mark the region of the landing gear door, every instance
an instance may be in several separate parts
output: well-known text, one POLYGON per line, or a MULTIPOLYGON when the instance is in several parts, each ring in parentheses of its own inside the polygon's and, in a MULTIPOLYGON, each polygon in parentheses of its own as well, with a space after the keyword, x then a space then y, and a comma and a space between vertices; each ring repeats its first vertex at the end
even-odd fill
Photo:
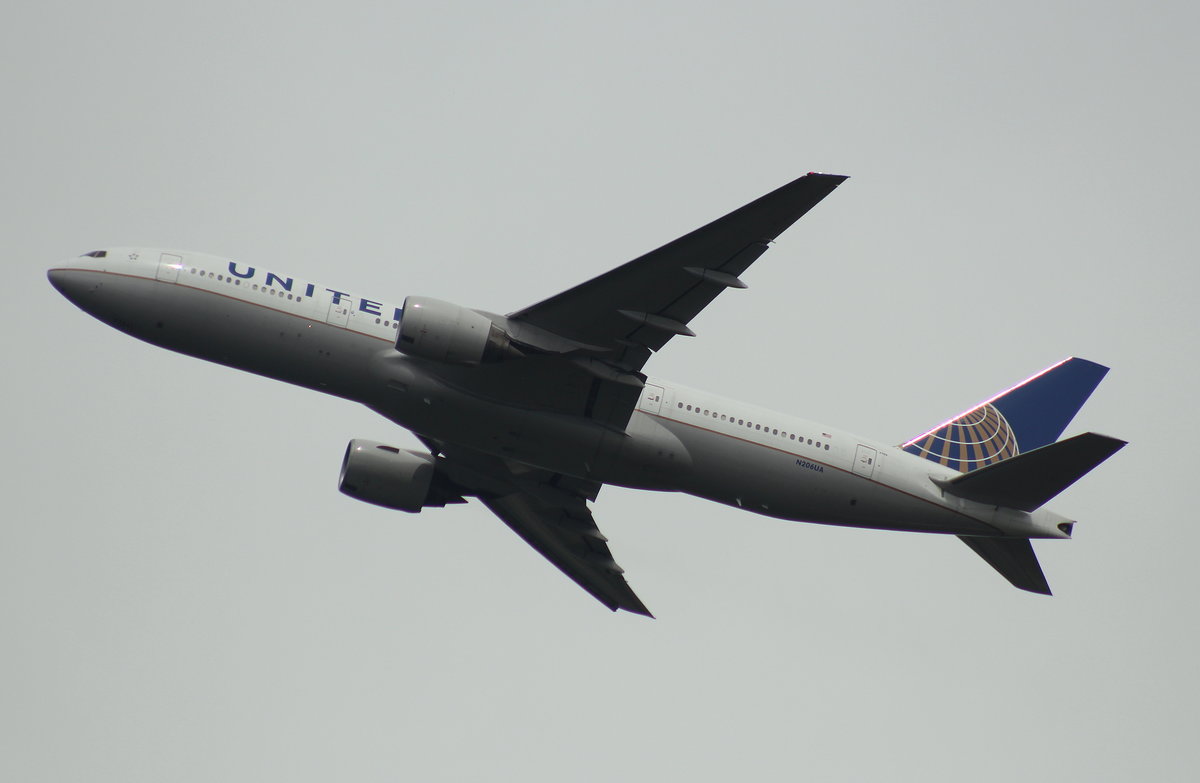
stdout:
POLYGON ((877 457, 877 453, 876 449, 863 445, 858 445, 856 451, 854 465, 853 469, 855 474, 868 478, 872 476, 875 468, 877 457))
POLYGON ((660 412, 664 391, 662 387, 646 384, 643 389, 638 408, 647 413, 656 414, 660 412))

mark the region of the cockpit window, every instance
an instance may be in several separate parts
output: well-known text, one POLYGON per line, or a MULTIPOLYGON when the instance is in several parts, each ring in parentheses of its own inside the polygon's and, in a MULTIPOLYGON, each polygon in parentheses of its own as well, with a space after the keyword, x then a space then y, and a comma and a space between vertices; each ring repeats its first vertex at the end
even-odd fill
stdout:
POLYGON ((104 258, 107 256, 107 251, 103 250, 96 250, 83 254, 82 258, 83 257, 104 258))

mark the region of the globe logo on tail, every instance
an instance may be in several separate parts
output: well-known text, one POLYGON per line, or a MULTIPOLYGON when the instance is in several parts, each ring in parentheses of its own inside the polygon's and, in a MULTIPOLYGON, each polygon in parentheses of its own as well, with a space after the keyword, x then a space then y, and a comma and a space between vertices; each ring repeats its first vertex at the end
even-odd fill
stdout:
POLYGON ((985 404, 910 442, 904 447, 905 451, 961 472, 968 472, 1017 455, 1020 451, 1013 430, 1003 415, 992 404, 985 404))

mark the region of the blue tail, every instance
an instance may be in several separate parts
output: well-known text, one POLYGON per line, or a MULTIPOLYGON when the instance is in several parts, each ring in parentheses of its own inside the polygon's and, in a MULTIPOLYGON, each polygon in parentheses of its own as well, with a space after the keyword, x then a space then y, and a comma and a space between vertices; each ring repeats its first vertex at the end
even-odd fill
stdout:
POLYGON ((1107 367, 1083 359, 1067 358, 901 446, 906 451, 963 473, 1054 443, 1108 371, 1107 367))

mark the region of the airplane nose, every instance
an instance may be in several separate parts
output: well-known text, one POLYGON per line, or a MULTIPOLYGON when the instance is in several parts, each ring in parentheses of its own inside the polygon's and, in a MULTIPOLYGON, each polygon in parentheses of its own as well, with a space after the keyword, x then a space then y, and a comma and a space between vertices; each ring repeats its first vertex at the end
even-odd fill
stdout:
POLYGON ((47 271, 47 276, 52 286, 61 293, 64 293, 63 287, 66 283, 67 273, 59 269, 53 268, 47 271))
POLYGON ((47 271, 48 280, 57 291, 70 301, 78 305, 86 293, 97 288, 94 279, 90 281, 86 279, 90 276, 84 271, 71 269, 53 268, 47 271))
POLYGON ((47 271, 47 276, 52 286, 60 293, 70 298, 69 291, 72 286, 72 275, 70 271, 58 268, 53 268, 47 271))

